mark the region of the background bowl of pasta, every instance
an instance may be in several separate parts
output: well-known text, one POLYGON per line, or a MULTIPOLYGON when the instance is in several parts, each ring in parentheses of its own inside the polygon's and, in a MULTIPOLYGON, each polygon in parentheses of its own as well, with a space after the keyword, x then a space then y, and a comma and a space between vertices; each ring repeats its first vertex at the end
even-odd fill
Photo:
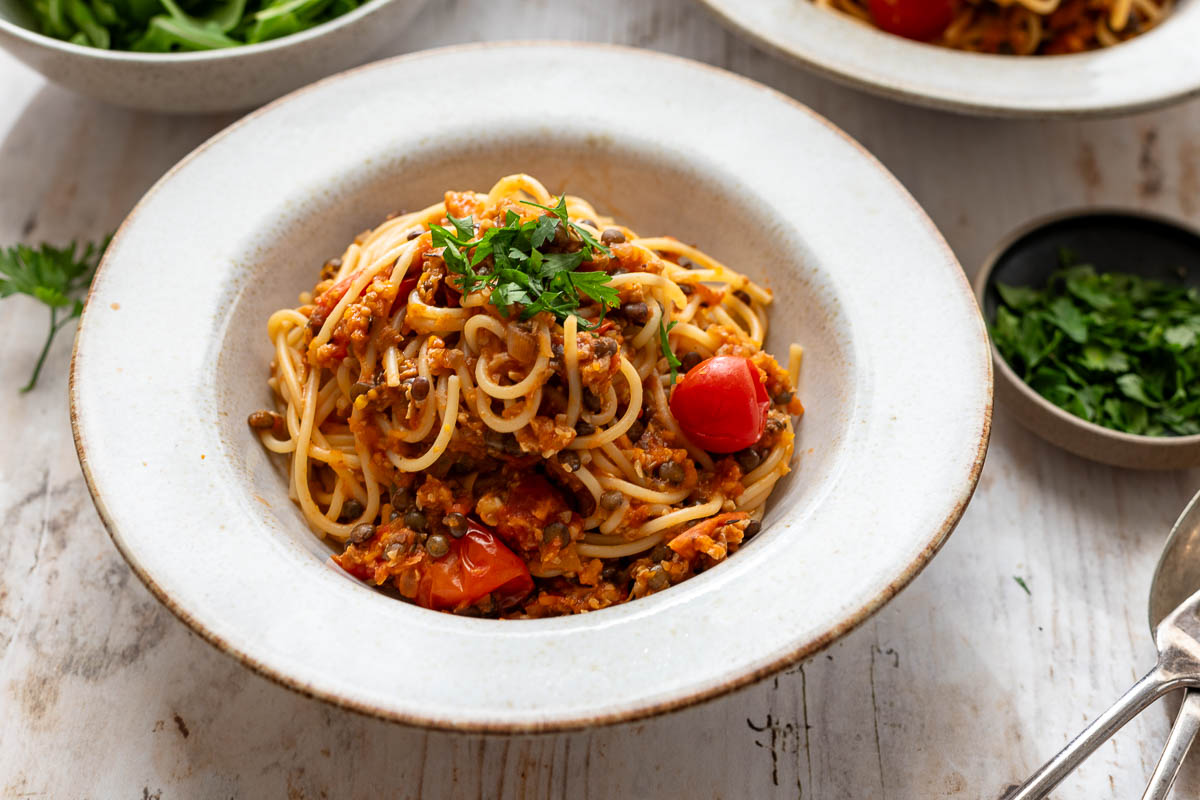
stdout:
MULTIPOLYGON (((520 731, 560 729, 643 717, 719 695, 815 653, 869 617, 919 572, 951 533, 977 482, 991 427, 991 362, 981 317, 954 255, 910 195, 858 145, 809 110, 755 83, 674 57, 604 46, 522 44, 453 48, 381 62, 305 89, 231 127, 182 161, 150 191, 119 230, 100 269, 81 326, 72 372, 72 410, 78 452, 98 509, 121 552, 157 597, 209 641, 277 682, 338 704, 398 721, 463 730, 520 731), (505 237, 510 260, 534 258, 518 230, 524 222, 494 203, 541 194, 520 173, 537 176, 550 206, 565 192, 572 223, 594 213, 635 231, 647 247, 675 259, 676 241, 692 244, 760 286, 743 285, 755 308, 768 296, 765 350, 785 364, 790 343, 802 343, 806 355, 795 390, 806 409, 787 455, 792 470, 775 484, 761 510, 761 529, 729 558, 677 585, 588 613, 533 619, 486 619, 435 611, 358 581, 332 561, 341 549, 318 537, 296 501, 294 458, 265 450, 246 414, 306 393, 270 365, 301 365, 305 354, 291 354, 292 328, 323 307, 313 333, 346 309, 372 275, 385 278, 427 251, 432 226, 448 211, 459 221, 438 236, 470 237, 461 203, 505 237), (533 117, 521 105, 483 104, 468 114, 451 114, 442 79, 447 74, 519 75, 533 95, 557 99, 533 117), (356 246, 377 272, 338 273, 356 246), (773 119, 771 130, 729 119, 730 106, 745 110, 739 119, 773 119), (579 93, 587 75, 608 77, 579 93)), ((623 349, 615 411, 599 403, 583 441, 618 426, 640 370, 660 367, 648 338, 623 349)), ((396 386, 443 409, 500 379, 482 371, 436 373, 420 393, 396 386)), ((342 387, 336 370, 311 389, 325 419, 343 395, 367 407, 384 388, 342 387)), ((572 227, 558 250, 538 211, 526 229, 557 267, 570 260, 572 227)), ((320 514, 355 482, 330 475, 328 484, 306 483, 320 514)), ((435 287, 416 283, 403 294, 427 323, 449 313, 426 302, 435 287)), ((469 407, 448 424, 436 416, 427 440, 474 423, 469 407)), ((622 455, 584 450, 578 460, 598 475, 622 455)), ((396 341, 420 363, 441 347, 427 338, 396 341)), ((491 316, 463 335, 483 342, 503 319, 491 316)), ((607 354, 590 322, 582 320, 588 352, 607 354)), ((797 410, 784 399, 763 397, 774 417, 797 410)), ((609 233, 604 244, 629 267, 629 250, 609 233)), ((368 516, 383 503, 378 492, 353 513, 368 516)), ((345 473, 352 461, 307 450, 345 473)), ((337 340, 313 335, 313 358, 337 340)), ((354 439, 332 427, 322 446, 354 439)), ((396 503, 395 523, 420 528, 396 503)), ((662 334, 682 348, 679 327, 662 334)), ((688 281, 676 264, 662 273, 688 281)))
POLYGON ((36 2, 29 0, 0 0, 0 46, 48 79, 75 92, 113 104, 154 111, 178 113, 201 113, 240 110, 259 105, 312 81, 364 62, 380 51, 421 8, 426 0, 309 0, 303 4, 281 0, 219 2, 211 0, 185 4, 151 2, 135 6, 145 10, 140 20, 130 19, 130 3, 36 2), (42 32, 52 19, 60 20, 58 37, 42 32), (113 16, 95 19, 93 9, 103 8, 113 16), (214 18, 198 19, 201 10, 214 18), (73 20, 86 20, 81 29, 73 20))
POLYGON ((905 102, 980 115, 1051 118, 1128 114, 1178 101, 1200 92, 1200 51, 1193 45, 1200 35, 1200 4, 1167 0, 860 0, 702 0, 725 25, 771 51, 837 81, 905 102), (912 38, 881 30, 880 24, 912 38))

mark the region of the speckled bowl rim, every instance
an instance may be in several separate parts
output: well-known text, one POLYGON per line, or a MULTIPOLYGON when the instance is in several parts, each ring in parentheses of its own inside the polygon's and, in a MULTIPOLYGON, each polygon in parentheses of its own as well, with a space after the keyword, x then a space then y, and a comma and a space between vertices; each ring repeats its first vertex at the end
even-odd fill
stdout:
MULTIPOLYGON (((1082 419, 1057 406, 1035 391, 1018 376, 999 351, 989 333, 989 345, 998 379, 1004 382, 1065 426, 1076 429, 1095 439, 1108 441, 1118 446, 1133 445, 1156 448, 1165 451, 1200 447, 1200 434, 1184 436, 1156 437, 1124 433, 1082 419)), ((1001 240, 983 262, 973 282, 976 299, 988 326, 984 302, 991 275, 1002 256, 1017 242, 1034 231, 1061 221, 1081 217, 1107 214, 1147 220, 1178 229, 1200 239, 1200 230, 1181 221, 1162 214, 1124 207, 1097 205, 1071 208, 1040 216, 1020 226, 1001 240)))
POLYGON ((394 0, 367 0, 363 4, 347 13, 303 31, 263 42, 213 50, 161 53, 148 53, 120 50, 107 50, 76 44, 49 36, 0 16, 0 30, 37 47, 57 52, 69 57, 87 59, 112 63, 179 64, 235 60, 299 46, 370 15, 394 0))
MULTIPOLYGON (((914 579, 943 546, 961 518, 977 487, 991 435, 993 378, 991 358, 983 359, 982 403, 971 425, 973 446, 969 467, 954 488, 946 491, 954 498, 940 524, 930 531, 916 554, 887 585, 818 637, 794 647, 768 663, 676 697, 613 712, 521 722, 459 721, 377 707, 316 687, 256 659, 238 645, 217 634, 179 604, 140 564, 135 554, 128 549, 101 492, 86 449, 80 417, 79 356, 81 342, 87 331, 86 308, 74 341, 69 382, 71 425, 80 465, 100 518, 114 543, 137 576, 160 602, 205 640, 260 675, 297 693, 369 716, 424 728, 461 733, 522 734, 558 732, 638 720, 688 707, 733 692, 816 654, 863 623, 914 579)), ((614 45, 555 41, 518 41, 452 46, 394 57, 353 69, 304 87, 261 108, 222 130, 178 162, 146 193, 113 236, 118 243, 140 211, 173 176, 215 144, 296 97, 351 76, 408 62, 454 54, 503 48, 555 47, 587 48, 612 54, 657 59, 715 74, 771 96, 796 109, 841 138, 892 184, 943 251, 942 258, 954 290, 974 305, 970 287, 954 255, 937 228, 903 186, 867 150, 827 120, 791 98, 748 79, 708 65, 667 54, 614 45)), ((986 333, 981 315, 976 316, 981 345, 986 349, 986 333)), ((97 279, 109 265, 106 257, 97 271, 97 279)), ((89 292, 87 307, 91 306, 97 280, 89 292)))
MULTIPOLYGON (((1073 91, 1059 93, 1054 102, 1047 102, 1049 88, 1061 77, 1062 66, 1076 66, 1081 73, 1094 74, 1114 52, 1129 43, 1084 53, 1049 56, 1005 56, 956 51, 898 37, 815 7, 810 0, 793 0, 808 24, 796 27, 801 38, 799 43, 786 40, 783 33, 787 24, 760 25, 749 19, 746 0, 699 0, 723 25, 771 53, 835 81, 891 99, 920 106, 975 115, 1023 118, 1069 119, 1133 114, 1177 103, 1200 94, 1200 68, 1192 76, 1163 80, 1175 57, 1189 52, 1172 30, 1172 46, 1153 52, 1153 67, 1144 68, 1146 92, 1142 96, 1106 99, 1101 90, 1087 92, 1087 79, 1073 91), (1038 103, 1006 99, 990 91, 983 80, 969 90, 949 91, 939 89, 927 76, 953 72, 955 66, 970 66, 990 75, 1009 76, 1012 64, 1035 60, 1045 63, 1044 74, 1023 84, 1042 96, 1038 103), (837 56, 819 52, 823 44, 833 41, 846 44, 837 56), (875 71, 864 60, 882 55, 885 66, 875 71), (809 11, 832 18, 831 23, 810 15, 809 11)), ((1194 37, 1200 37, 1200 11, 1193 11, 1188 18, 1194 37)), ((1161 25, 1134 40, 1147 38, 1172 26, 1171 15, 1161 25)))

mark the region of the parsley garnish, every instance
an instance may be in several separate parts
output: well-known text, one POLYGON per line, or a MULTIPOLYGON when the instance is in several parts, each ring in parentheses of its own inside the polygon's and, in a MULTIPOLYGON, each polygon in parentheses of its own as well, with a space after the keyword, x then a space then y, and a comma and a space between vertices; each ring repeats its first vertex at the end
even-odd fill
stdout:
POLYGON ((1009 365, 1037 392, 1068 412, 1096 424, 1134 434, 1155 436, 1200 434, 1200 290, 1120 273, 1097 273, 1092 266, 1078 264, 1069 252, 1060 253, 1060 266, 1043 289, 996 284, 1001 301, 991 331, 994 343, 1009 365))
POLYGON ((675 320, 664 324, 664 320, 668 315, 667 309, 663 308, 659 321, 659 331, 660 343, 663 354, 667 360, 670 372, 670 381, 672 386, 676 383, 677 373, 677 368, 681 366, 681 362, 673 351, 670 345, 668 335, 670 331, 677 323, 675 320))
POLYGON ((1026 592, 1026 594, 1031 596, 1031 591, 1023 578, 1019 576, 1013 576, 1014 581, 1026 592))
POLYGON ((29 381, 20 391, 27 392, 33 388, 39 376, 52 342, 58 331, 83 311, 83 301, 75 296, 89 285, 102 254, 108 243, 107 237, 101 245, 87 244, 81 253, 77 254, 75 242, 64 248, 56 248, 44 243, 37 250, 24 244, 0 250, 0 288, 0 298, 22 293, 45 304, 49 309, 50 321, 48 334, 29 381))
POLYGON ((438 225, 430 225, 433 248, 442 248, 442 257, 449 271, 455 275, 458 289, 465 294, 491 288, 490 300, 506 317, 512 307, 521 307, 520 318, 527 319, 541 312, 550 312, 561 322, 573 314, 586 330, 596 325, 576 313, 586 297, 601 304, 601 320, 607 309, 619 305, 618 291, 609 285, 610 275, 599 271, 578 271, 582 264, 592 260, 597 252, 607 255, 611 252, 583 227, 572 222, 567 217, 565 197, 554 208, 528 203, 551 213, 522 223, 519 215, 509 210, 503 226, 492 228, 476 239, 473 219, 448 216, 454 230, 438 225), (561 225, 577 233, 582 241, 581 249, 574 252, 543 253, 541 248, 554 238, 561 225))

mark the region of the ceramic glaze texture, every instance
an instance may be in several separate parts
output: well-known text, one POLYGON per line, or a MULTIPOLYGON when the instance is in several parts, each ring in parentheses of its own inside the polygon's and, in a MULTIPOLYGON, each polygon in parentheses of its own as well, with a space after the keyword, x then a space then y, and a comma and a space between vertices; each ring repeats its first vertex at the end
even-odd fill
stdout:
POLYGON ((891 176, 856 144, 808 110, 757 84, 676 58, 610 47, 524 44, 435 51, 372 65, 296 93, 221 133, 170 172, 139 204, 109 249, 83 319, 72 373, 76 442, 98 508, 119 547, 154 592, 203 635, 256 669, 301 691, 385 717, 447 728, 512 731, 564 728, 647 715, 725 692, 814 652, 861 622, 915 575, 947 537, 969 499, 981 468, 990 425, 991 369, 982 322, 958 264, 931 222, 891 176), (421 207, 453 187, 482 189, 514 170, 536 174, 553 191, 571 191, 644 234, 669 234, 697 244, 777 292, 768 349, 781 356, 793 340, 807 347, 799 392, 809 410, 799 427, 795 472, 776 489, 761 535, 722 566, 653 597, 574 618, 503 622, 461 618, 420 609, 370 590, 329 565, 329 549, 310 533, 287 497, 284 473, 243 426, 245 415, 268 401, 266 316, 310 287, 321 263, 390 211, 421 207), (556 98, 536 116, 493 103, 462 116, 411 113, 439 104, 445 75, 511 73, 536 81, 534 96, 556 98), (585 94, 572 89, 598 73, 607 79, 585 94), (478 664, 488 664, 492 679, 478 681, 478 664), (144 343, 131 359, 128 341, 144 343))
POLYGON ((1039 117, 1071 117, 1129 113, 1180 100, 1200 91, 1200 3, 1179 2, 1159 27, 1117 46, 1075 55, 1021 57, 967 53, 900 38, 817 7, 809 0, 702 0, 726 25, 772 51, 834 79, 901 101, 976 114, 1039 117))
POLYGON ((6 0, 0 6, 0 45, 43 76, 76 92, 113 104, 155 111, 193 113, 237 110, 254 107, 320 78, 366 61, 385 46, 397 28, 404 25, 424 4, 425 0, 371 0, 356 10, 307 31, 261 44, 221 50, 167 54, 152 54, 102 50, 71 44, 36 33, 20 6, 21 0, 6 0))

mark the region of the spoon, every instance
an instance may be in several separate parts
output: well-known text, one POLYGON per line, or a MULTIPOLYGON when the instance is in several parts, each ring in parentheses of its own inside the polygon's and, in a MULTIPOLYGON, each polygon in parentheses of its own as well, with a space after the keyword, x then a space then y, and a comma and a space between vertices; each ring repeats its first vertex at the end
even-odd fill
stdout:
POLYGON ((1006 800, 1037 800, 1046 796, 1089 755, 1136 715, 1168 692, 1187 687, 1188 691, 1162 757, 1157 766, 1143 799, 1163 800, 1170 789, 1182 760, 1200 726, 1200 655, 1200 573, 1200 496, 1199 492, 1191 501, 1173 527, 1155 572, 1149 599, 1149 614, 1152 631, 1159 654, 1157 665, 1014 793, 1006 796, 1006 800))
MULTIPOLYGON (((1149 621, 1152 629, 1191 593, 1200 587, 1200 494, 1196 494, 1173 528, 1155 571, 1151 586, 1149 602, 1149 621)), ((1166 744, 1142 800, 1166 800, 1183 760, 1200 728, 1200 691, 1189 689, 1186 693, 1166 744)))

